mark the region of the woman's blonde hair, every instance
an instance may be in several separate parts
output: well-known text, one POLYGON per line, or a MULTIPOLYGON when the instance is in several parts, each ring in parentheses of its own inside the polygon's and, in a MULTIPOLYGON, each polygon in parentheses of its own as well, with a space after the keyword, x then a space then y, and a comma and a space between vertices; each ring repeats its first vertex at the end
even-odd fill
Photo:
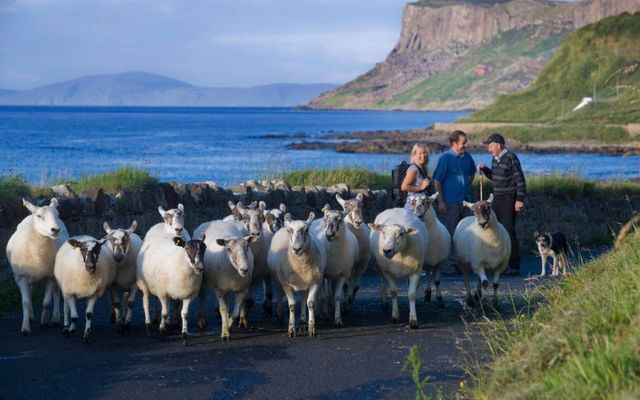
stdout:
POLYGON ((427 154, 425 162, 425 165, 428 165, 429 156, 428 153, 428 148, 426 144, 422 143, 415 143, 412 148, 411 153, 411 161, 413 162, 414 157, 418 151, 422 149, 427 154))

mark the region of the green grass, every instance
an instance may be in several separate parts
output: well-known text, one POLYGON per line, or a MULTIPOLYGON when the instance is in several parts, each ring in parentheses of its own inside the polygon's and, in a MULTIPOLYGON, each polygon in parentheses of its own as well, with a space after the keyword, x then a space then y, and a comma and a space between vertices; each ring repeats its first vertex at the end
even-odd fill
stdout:
POLYGON ((562 398, 583 399, 619 399, 640 397, 640 279, 640 230, 625 239, 620 247, 583 266, 575 273, 564 278, 556 285, 550 285, 529 298, 532 303, 513 319, 486 320, 472 326, 472 336, 481 331, 492 359, 488 365, 481 362, 471 369, 473 384, 467 396, 482 399, 558 399, 562 398))
POLYGON ((9 204, 14 204, 18 202, 21 197, 30 196, 30 189, 26 181, 21 177, 17 175, 11 176, 0 176, 0 207, 5 207, 9 204))
POLYGON ((79 181, 68 182, 75 192, 80 193, 88 189, 97 189, 102 188, 105 193, 114 194, 121 190, 126 189, 138 190, 150 185, 158 184, 158 179, 150 175, 146 170, 134 167, 124 167, 114 171, 96 175, 83 175, 79 181))
POLYGON ((346 184, 351 188, 368 188, 373 190, 382 189, 390 189, 392 185, 390 174, 384 174, 376 173, 360 167, 354 168, 344 168, 321 170, 306 169, 298 171, 284 172, 279 178, 284 180, 291 186, 329 186, 342 183, 346 184))
POLYGON ((610 17, 580 29, 568 37, 545 66, 535 82, 527 89, 518 93, 500 96, 492 105, 469 116, 463 121, 520 122, 547 122, 551 121, 605 123, 632 123, 640 121, 640 39, 640 13, 631 14, 625 13, 615 17, 610 17), (577 112, 570 111, 584 97, 593 95, 595 88, 596 94, 596 102, 577 112))
MULTIPOLYGON (((529 126, 510 126, 500 129, 512 139, 516 140, 522 143, 549 141, 592 141, 602 143, 623 143, 629 141, 630 137, 626 130, 620 127, 614 126, 605 126, 593 124, 575 124, 563 123, 543 127, 529 126)), ((480 132, 481 137, 495 131, 495 129, 491 129, 480 132)))

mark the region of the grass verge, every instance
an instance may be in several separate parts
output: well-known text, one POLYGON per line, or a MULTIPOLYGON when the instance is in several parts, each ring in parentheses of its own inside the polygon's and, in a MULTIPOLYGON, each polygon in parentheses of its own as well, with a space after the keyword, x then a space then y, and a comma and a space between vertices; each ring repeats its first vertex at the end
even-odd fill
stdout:
POLYGON ((472 368, 473 386, 466 395, 475 398, 484 399, 635 398, 640 398, 640 268, 640 230, 625 240, 620 247, 585 265, 574 274, 563 278, 558 284, 540 289, 534 299, 535 313, 524 312, 511 319, 485 320, 473 329, 481 329, 492 359, 488 365, 481 363, 472 368))
POLYGON ((366 188, 374 190, 384 189, 390 190, 392 185, 390 174, 382 174, 370 171, 360 166, 355 168, 342 168, 321 170, 307 169, 298 171, 284 172, 280 178, 284 180, 291 186, 330 186, 342 183, 346 184, 351 188, 366 188))
POLYGON ((93 175, 85 175, 81 176, 80 180, 76 182, 69 182, 69 184, 78 194, 87 189, 98 188, 102 188, 105 193, 114 194, 123 189, 142 189, 147 186, 159 183, 158 179, 150 175, 147 170, 142 169, 135 167, 123 167, 114 171, 93 175))

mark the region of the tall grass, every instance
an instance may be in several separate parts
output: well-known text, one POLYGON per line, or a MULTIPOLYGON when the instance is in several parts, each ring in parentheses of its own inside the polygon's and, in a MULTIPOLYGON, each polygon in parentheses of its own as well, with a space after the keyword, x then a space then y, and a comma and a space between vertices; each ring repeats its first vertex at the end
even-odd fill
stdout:
POLYGON ((81 176, 80 180, 76 182, 73 181, 68 183, 77 194, 85 190, 95 188, 97 189, 102 188, 105 193, 114 194, 123 189, 142 189, 147 186, 159 183, 157 178, 150 175, 147 170, 134 167, 123 167, 111 172, 107 172, 102 174, 90 175, 85 175, 81 176))
POLYGON ((486 320, 474 326, 474 330, 481 329, 492 359, 488 365, 481 363, 470 371, 475 383, 467 395, 474 398, 499 399, 537 399, 640 398, 640 268, 640 231, 625 240, 620 247, 583 266, 575 274, 565 277, 556 285, 540 288, 525 309, 513 319, 486 320))
POLYGON ((8 204, 16 203, 20 197, 28 196, 30 193, 30 189, 26 181, 21 177, 17 175, 13 175, 11 176, 0 176, 0 207, 4 207, 8 204))
POLYGON ((297 171, 283 172, 280 178, 284 180, 291 186, 329 186, 342 183, 346 184, 351 188, 368 188, 373 190, 384 189, 391 189, 392 184, 390 174, 382 174, 370 171, 361 167, 349 168, 325 169, 324 170, 308 169, 297 171))

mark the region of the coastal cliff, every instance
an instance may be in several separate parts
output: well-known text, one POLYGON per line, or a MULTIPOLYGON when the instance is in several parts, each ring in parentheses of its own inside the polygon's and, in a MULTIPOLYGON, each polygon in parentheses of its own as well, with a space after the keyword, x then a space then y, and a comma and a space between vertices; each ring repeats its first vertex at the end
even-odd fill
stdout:
POLYGON ((640 3, 636 0, 593 0, 574 3, 563 3, 540 0, 515 0, 511 1, 489 0, 446 1, 441 0, 429 0, 405 4, 401 34, 397 44, 385 60, 366 73, 338 88, 322 94, 309 103, 310 108, 373 109, 407 109, 452 110, 480 108, 489 104, 500 94, 521 90, 530 84, 559 45, 574 30, 609 16, 640 10, 640 3))

